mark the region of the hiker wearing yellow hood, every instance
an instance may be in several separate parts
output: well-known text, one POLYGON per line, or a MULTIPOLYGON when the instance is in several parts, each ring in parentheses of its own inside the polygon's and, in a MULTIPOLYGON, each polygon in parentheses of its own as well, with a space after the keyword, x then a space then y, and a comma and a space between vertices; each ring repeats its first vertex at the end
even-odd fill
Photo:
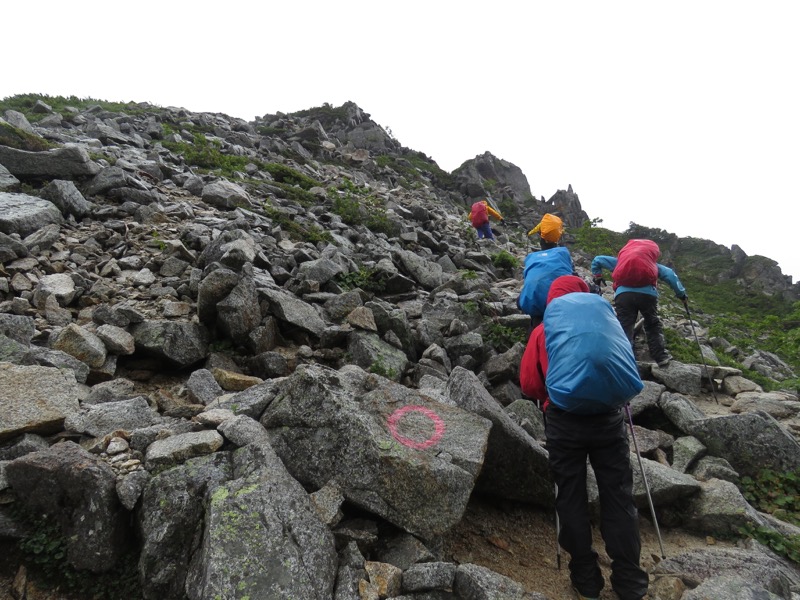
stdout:
POLYGON ((550 213, 546 213, 538 224, 526 234, 529 236, 539 233, 541 250, 557 247, 564 230, 563 222, 558 216, 550 213))

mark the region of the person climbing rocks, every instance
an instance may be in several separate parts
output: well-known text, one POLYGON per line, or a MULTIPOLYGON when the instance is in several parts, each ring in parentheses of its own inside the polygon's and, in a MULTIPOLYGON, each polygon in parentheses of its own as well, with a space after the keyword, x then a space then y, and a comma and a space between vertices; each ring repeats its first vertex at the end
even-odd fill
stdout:
POLYGON ((531 318, 528 334, 542 321, 550 286, 557 277, 564 275, 576 275, 572 258, 568 249, 563 246, 551 249, 534 251, 528 254, 525 259, 522 277, 523 281, 522 287, 516 303, 517 307, 531 318))
POLYGON ((529 236, 539 233, 540 246, 542 250, 558 247, 564 229, 563 222, 557 214, 545 213, 540 222, 526 234, 529 236))
POLYGON ((660 255, 660 249, 655 241, 644 239, 631 239, 619 252, 617 257, 602 255, 595 256, 591 264, 591 270, 595 283, 601 286, 605 284, 602 272, 604 268, 612 272, 615 311, 624 331, 633 347, 636 320, 640 312, 644 321, 644 329, 651 358, 661 367, 667 366, 673 358, 666 348, 662 323, 657 313, 659 295, 656 287, 658 280, 667 282, 677 297, 685 303, 688 301, 686 291, 674 270, 656 262, 660 255))
POLYGON ((500 221, 501 224, 505 225, 505 221, 501 214, 490 206, 486 200, 482 200, 473 203, 470 213, 470 220, 477 233, 479 239, 487 239, 494 240, 494 237, 489 220, 490 216, 500 221))
MULTIPOLYGON (((571 582, 580 600, 597 600, 605 583, 593 544, 587 485, 587 459, 595 475, 600 503, 600 530, 611 565, 610 584, 620 600, 641 600, 648 592, 648 575, 640 566, 641 543, 637 510, 633 495, 633 475, 623 410, 613 405, 584 399, 586 389, 562 386, 564 376, 579 378, 592 370, 598 348, 584 349, 574 346, 578 337, 563 334, 575 325, 581 313, 561 311, 553 322, 547 318, 532 331, 520 364, 520 386, 525 395, 543 403, 548 461, 556 488, 556 509, 561 527, 557 542, 570 554, 569 569, 571 582), (585 353, 592 354, 587 363, 585 353)), ((608 316, 605 320, 591 320, 602 330, 603 323, 616 326, 617 336, 596 336, 597 328, 592 333, 602 348, 600 355, 615 361, 626 359, 627 370, 634 375, 640 391, 641 384, 633 355, 626 343, 625 337, 610 305, 592 294, 595 303, 606 303, 608 316)), ((550 287, 547 299, 548 310, 559 299, 589 294, 589 285, 578 276, 564 275, 555 279, 550 287)), ((594 393, 605 399, 613 386, 599 380, 593 386, 594 393)))

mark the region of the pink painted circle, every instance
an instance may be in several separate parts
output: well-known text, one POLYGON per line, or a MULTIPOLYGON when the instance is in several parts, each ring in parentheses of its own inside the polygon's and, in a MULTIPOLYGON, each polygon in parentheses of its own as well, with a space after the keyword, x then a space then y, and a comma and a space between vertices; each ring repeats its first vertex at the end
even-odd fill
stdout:
POLYGON ((408 405, 395 410, 388 418, 387 421, 388 427, 392 435, 397 441, 405 446, 415 449, 426 449, 434 445, 439 442, 443 435, 445 430, 445 425, 442 419, 432 410, 422 406, 408 405), (432 436, 426 440, 422 441, 416 441, 402 435, 398 431, 398 424, 401 418, 412 412, 418 412, 429 418, 434 424, 434 432, 432 436))

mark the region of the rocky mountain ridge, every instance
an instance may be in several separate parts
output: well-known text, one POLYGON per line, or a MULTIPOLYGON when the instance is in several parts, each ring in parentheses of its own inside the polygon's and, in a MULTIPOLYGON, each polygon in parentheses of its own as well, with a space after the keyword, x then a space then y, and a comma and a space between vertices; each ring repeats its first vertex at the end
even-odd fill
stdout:
MULTIPOLYGON (((477 241, 464 215, 470 198, 489 194, 513 219, 530 221, 555 206, 573 229, 588 220, 571 188, 546 201, 533 200, 519 169, 486 153, 447 175, 422 154, 404 148, 353 103, 290 115, 268 115, 251 123, 218 115, 134 105, 129 113, 112 112, 98 105, 58 112, 36 103, 46 116, 32 124, 21 112, 5 111, 4 118, 24 144, 42 143, 37 151, 0 145, 0 494, 0 538, 16 540, 31 536, 31 526, 18 509, 51 516, 64 534, 69 568, 101 574, 133 560, 143 598, 544 598, 536 586, 445 554, 444 538, 459 522, 474 494, 551 509, 552 495, 538 409, 518 392, 518 368, 529 320, 516 309, 520 260, 529 250, 523 236, 499 227, 498 244, 477 241)), ((735 486, 741 477, 768 467, 787 472, 798 468, 798 398, 790 392, 766 393, 735 369, 675 363, 662 370, 640 356, 646 389, 631 403, 653 500, 664 525, 720 537, 748 524, 795 536, 797 528, 752 509, 735 486), (728 414, 708 416, 691 399, 717 393, 728 414)), ((731 586, 790 599, 800 583, 798 567, 753 542, 739 549, 674 557, 652 565, 654 599, 723 598, 731 586)), ((759 351, 747 360, 777 380, 795 375, 778 357, 759 351)), ((635 491, 644 519, 648 518, 645 487, 639 474, 635 491)), ((669 323, 688 339, 694 331, 686 320, 669 323)), ((790 282, 770 278, 773 288, 791 292, 790 282)), ((578 272, 588 276, 586 257, 575 256, 578 272)))

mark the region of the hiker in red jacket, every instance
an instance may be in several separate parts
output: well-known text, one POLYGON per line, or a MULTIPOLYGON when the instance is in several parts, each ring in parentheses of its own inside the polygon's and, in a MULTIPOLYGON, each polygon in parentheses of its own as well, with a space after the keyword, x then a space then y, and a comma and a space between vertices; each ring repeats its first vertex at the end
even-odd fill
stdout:
POLYGON ((501 224, 506 224, 501 214, 490 206, 486 200, 481 200, 472 205, 470 213, 470 219, 473 226, 476 230, 479 239, 485 238, 493 241, 494 237, 489 221, 490 216, 500 221, 501 224))
MULTIPOLYGON (((558 543, 570 554, 570 579, 580 599, 588 600, 597 599, 605 583, 597 560, 598 554, 593 548, 586 482, 588 457, 596 477, 601 509, 600 528, 607 552, 612 561, 610 583, 620 600, 639 600, 647 594, 648 575, 640 566, 641 542, 638 525, 638 513, 633 498, 633 475, 623 410, 586 415, 568 412, 551 403, 547 393, 546 380, 549 364, 545 341, 545 327, 543 322, 532 331, 520 365, 520 382, 523 393, 544 403, 546 444, 551 472, 557 488, 556 506, 560 527, 558 543)), ((547 302, 570 293, 581 292, 589 293, 589 286, 582 278, 572 275, 557 277, 551 286, 547 302)))

